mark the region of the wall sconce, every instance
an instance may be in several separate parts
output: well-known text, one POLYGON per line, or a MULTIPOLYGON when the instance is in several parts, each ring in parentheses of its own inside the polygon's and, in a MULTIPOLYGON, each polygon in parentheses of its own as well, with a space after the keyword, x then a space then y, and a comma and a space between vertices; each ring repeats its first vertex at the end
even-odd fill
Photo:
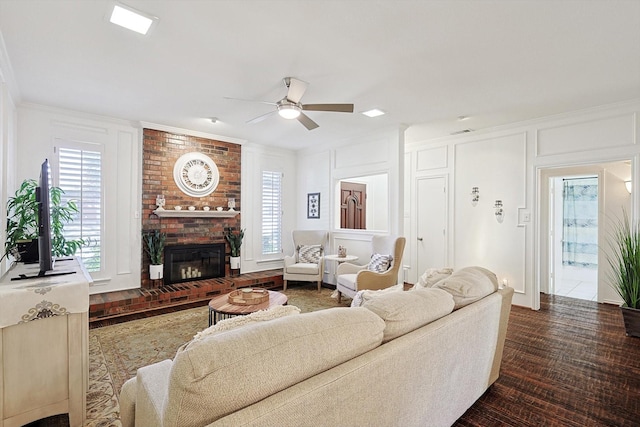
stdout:
POLYGON ((503 219, 503 204, 501 200, 496 200, 494 205, 496 220, 500 223, 502 223, 503 219))
POLYGON ((471 200, 472 206, 476 206, 479 200, 479 188, 477 187, 472 187, 472 189, 471 196, 472 196, 471 200))
POLYGON ((632 191, 632 184, 631 180, 626 180, 625 183, 626 190, 627 190, 630 195, 632 191))

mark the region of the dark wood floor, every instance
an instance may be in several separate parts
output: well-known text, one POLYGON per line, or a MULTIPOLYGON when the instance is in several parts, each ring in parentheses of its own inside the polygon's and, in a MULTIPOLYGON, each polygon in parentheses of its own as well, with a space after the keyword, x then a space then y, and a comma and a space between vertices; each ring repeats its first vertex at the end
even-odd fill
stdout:
POLYGON ((518 307, 512 307, 500 378, 457 422, 455 426, 640 426, 640 339, 625 336, 623 321, 618 307, 564 297, 541 295, 541 311, 518 307))

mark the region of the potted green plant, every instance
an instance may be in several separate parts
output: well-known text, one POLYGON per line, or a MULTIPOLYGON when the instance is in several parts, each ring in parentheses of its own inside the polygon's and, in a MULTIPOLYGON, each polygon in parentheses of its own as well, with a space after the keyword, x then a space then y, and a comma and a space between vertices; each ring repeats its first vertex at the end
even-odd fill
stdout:
POLYGON ((228 242, 230 246, 230 269, 240 269, 240 249, 244 235, 244 230, 240 229, 238 233, 234 233, 232 228, 228 227, 225 233, 225 237, 228 242))
POLYGON ((612 285, 624 302, 621 308, 627 336, 640 337, 640 227, 639 223, 631 224, 625 210, 622 219, 615 228, 610 242, 612 253, 607 253, 607 258, 612 270, 612 285))
MULTIPOLYGON (((15 191, 14 196, 9 197, 7 204, 7 222, 6 235, 3 258, 11 255, 18 261, 37 261, 38 213, 36 198, 36 189, 38 185, 36 180, 28 179, 23 181, 20 187, 15 191)), ((58 187, 50 187, 51 222, 52 244, 52 253, 55 257, 74 255, 86 242, 82 239, 66 239, 63 234, 64 225, 72 221, 79 210, 75 202, 71 200, 66 202, 62 201, 63 190, 58 187)))
POLYGON ((154 230, 147 232, 143 232, 143 246, 145 251, 149 256, 150 260, 149 273, 150 280, 158 280, 163 278, 163 252, 165 245, 166 233, 162 233, 158 230, 154 230))

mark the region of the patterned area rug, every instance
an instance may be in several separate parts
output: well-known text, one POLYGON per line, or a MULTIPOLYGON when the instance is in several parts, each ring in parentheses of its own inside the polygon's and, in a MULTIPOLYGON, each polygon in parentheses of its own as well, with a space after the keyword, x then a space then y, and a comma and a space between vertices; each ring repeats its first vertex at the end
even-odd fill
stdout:
MULTIPOLYGON (((89 330, 90 383, 87 398, 87 422, 85 426, 97 427, 120 426, 118 395, 124 382, 135 375, 138 368, 173 357, 178 347, 191 339, 195 334, 208 326, 208 309, 205 303, 202 307, 185 310, 103 327, 89 330)), ((304 313, 339 306, 349 306, 351 300, 345 297, 339 305, 336 298, 331 298, 332 290, 324 288, 319 293, 315 284, 305 284, 283 291, 288 297, 288 304, 298 306, 304 313)), ((68 425, 67 415, 48 418, 28 426, 62 427, 68 425)))

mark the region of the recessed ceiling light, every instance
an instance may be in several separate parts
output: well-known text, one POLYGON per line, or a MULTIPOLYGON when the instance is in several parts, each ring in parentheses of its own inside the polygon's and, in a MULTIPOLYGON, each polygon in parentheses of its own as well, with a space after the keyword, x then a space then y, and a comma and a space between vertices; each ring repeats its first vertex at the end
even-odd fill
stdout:
POLYGON ((369 117, 375 117, 380 116, 386 114, 385 112, 379 109, 375 108, 361 113, 369 117))
POLYGON ((148 31, 153 23, 157 18, 149 16, 121 4, 116 4, 113 9, 110 19, 110 22, 136 32, 145 35, 148 31))

